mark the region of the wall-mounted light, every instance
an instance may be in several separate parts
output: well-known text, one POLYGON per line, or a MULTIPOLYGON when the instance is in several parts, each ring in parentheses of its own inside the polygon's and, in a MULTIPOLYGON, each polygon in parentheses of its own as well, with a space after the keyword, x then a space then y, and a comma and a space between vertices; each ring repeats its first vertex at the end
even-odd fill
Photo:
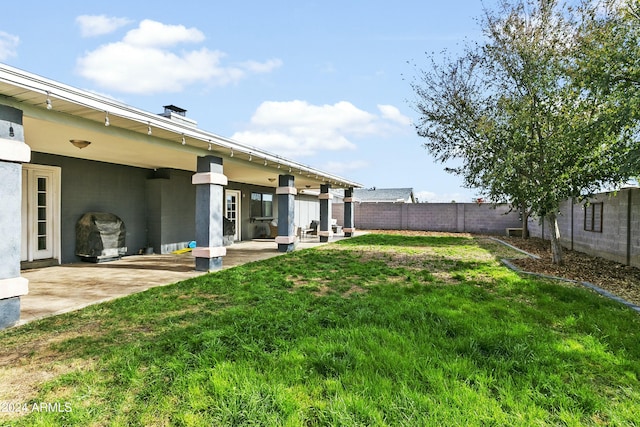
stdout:
POLYGON ((264 166, 267 166, 267 162, 266 157, 264 161, 264 166))
POLYGON ((47 109, 50 110, 52 109, 52 103, 50 97, 50 93, 51 92, 47 91, 46 106, 47 109))
POLYGON ((231 150, 230 157, 234 157, 234 152, 232 147, 231 150))
POLYGON ((9 135, 10 137, 14 137, 15 136, 14 129, 12 125, 13 124, 10 124, 9 131, 9 135))
POLYGON ((106 127, 110 126, 109 115, 107 111, 105 111, 105 127, 106 127))
POLYGON ((148 135, 152 135, 152 130, 150 122, 149 121, 148 126, 147 133, 148 135))
POLYGON ((69 142, 76 147, 80 149, 84 148, 91 144, 91 142, 90 141, 82 140, 73 139, 69 140, 69 142))
POLYGON ((289 166, 288 172, 291 173, 292 172, 292 168, 290 167, 289 166))
POLYGON ((208 145, 208 151, 211 151, 212 149, 212 144, 211 140, 209 140, 208 145))
POLYGON ((186 140, 184 134, 182 136, 181 143, 182 145, 186 145, 186 140))
POLYGON ((249 159, 250 163, 252 160, 252 156, 250 153, 248 161, 249 159))

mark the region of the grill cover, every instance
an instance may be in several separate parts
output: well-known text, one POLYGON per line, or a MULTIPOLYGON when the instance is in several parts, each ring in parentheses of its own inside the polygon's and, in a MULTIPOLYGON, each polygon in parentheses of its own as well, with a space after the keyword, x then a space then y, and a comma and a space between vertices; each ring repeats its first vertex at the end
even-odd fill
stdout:
POLYGON ((126 254, 127 249, 125 242, 126 229, 123 221, 117 216, 111 213, 99 212, 87 212, 78 221, 76 225, 76 255, 89 262, 103 262, 117 259, 126 254))

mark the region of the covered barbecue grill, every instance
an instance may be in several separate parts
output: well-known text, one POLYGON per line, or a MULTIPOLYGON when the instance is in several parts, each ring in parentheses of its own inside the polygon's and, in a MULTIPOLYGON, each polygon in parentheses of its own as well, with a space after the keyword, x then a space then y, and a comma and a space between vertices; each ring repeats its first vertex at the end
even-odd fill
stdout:
POLYGON ((115 214, 103 212, 87 212, 78 221, 76 225, 76 255, 80 257, 83 261, 94 262, 104 262, 119 259, 128 252, 125 243, 126 228, 124 222, 115 214))

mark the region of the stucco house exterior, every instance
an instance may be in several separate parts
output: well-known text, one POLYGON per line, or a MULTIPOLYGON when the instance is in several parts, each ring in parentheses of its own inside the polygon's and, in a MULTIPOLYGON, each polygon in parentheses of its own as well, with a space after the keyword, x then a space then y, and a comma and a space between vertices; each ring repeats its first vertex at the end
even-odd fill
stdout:
POLYGON ((28 292, 28 282, 20 274, 22 268, 78 261, 76 227, 80 218, 87 213, 108 213, 122 220, 126 243, 121 250, 126 256, 143 252, 168 253, 196 242, 193 252, 195 268, 204 272, 221 268, 225 254, 224 222, 233 223, 233 234, 227 241, 249 240, 261 233, 266 223, 278 223, 273 250, 291 251, 296 243, 296 226, 305 226, 309 209, 320 216, 320 240, 327 240, 330 234, 332 188, 344 188, 349 209, 345 209, 345 234, 350 237, 354 230, 351 194, 360 184, 200 129, 182 108, 168 104, 162 113, 149 112, 5 65, 0 65, 0 328, 10 326, 19 320, 20 297, 28 292), (302 195, 301 189, 318 189, 317 195, 302 195))

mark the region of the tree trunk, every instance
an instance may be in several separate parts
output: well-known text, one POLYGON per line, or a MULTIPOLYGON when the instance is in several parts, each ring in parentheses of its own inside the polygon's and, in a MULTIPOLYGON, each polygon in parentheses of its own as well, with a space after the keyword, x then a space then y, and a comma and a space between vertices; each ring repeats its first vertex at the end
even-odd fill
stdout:
POLYGON ((520 236, 524 239, 528 239, 529 237, 528 221, 529 215, 527 208, 525 204, 523 204, 521 208, 522 209, 521 213, 522 221, 522 236, 520 236))
POLYGON ((551 243, 552 259, 552 264, 563 265, 563 252, 562 248, 560 244, 560 234, 557 219, 557 214, 555 212, 547 214, 548 221, 550 228, 551 243))

